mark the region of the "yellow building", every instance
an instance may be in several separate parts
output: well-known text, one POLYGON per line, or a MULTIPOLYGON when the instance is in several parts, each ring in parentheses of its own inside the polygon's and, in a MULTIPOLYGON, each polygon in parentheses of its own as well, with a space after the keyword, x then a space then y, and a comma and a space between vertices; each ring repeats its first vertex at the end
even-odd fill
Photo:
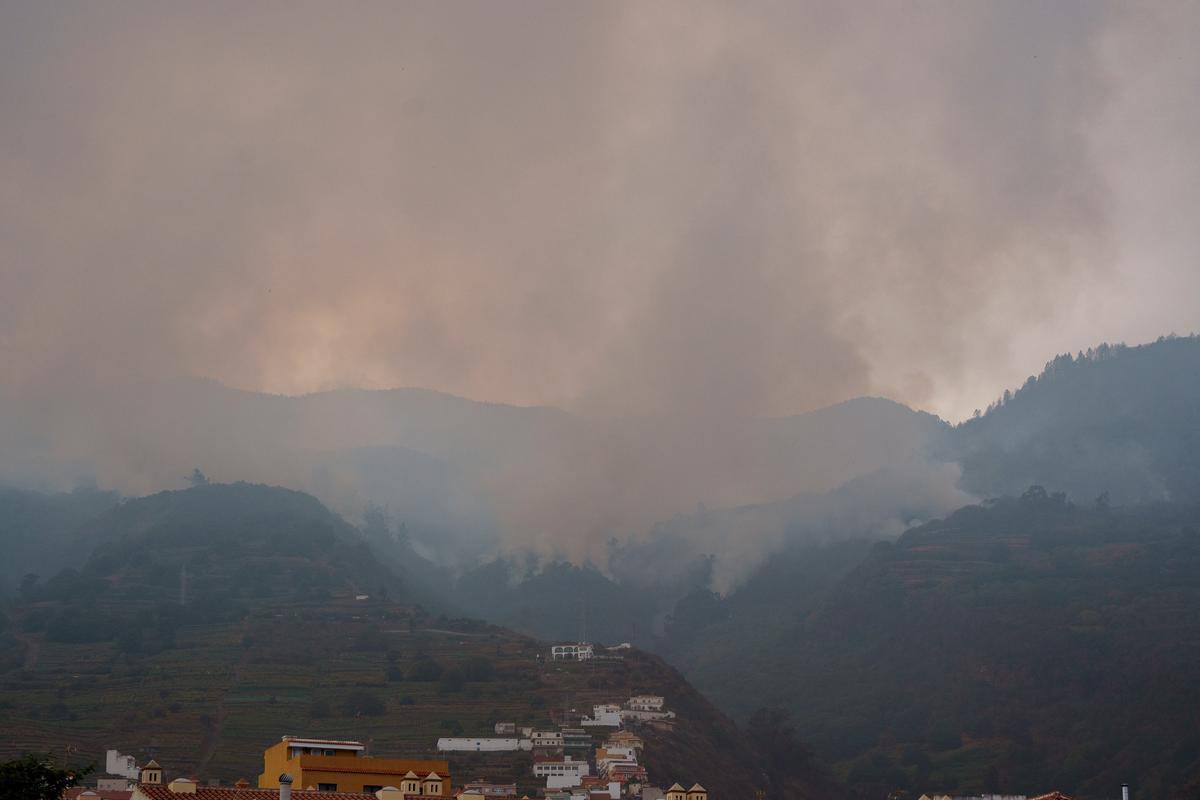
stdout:
POLYGON ((396 787, 406 795, 438 797, 452 797, 448 761, 373 758, 365 756, 365 747, 360 742, 316 739, 285 736, 282 740, 264 751, 264 770, 258 781, 259 788, 279 788, 279 776, 286 773, 291 776, 296 789, 310 789, 328 791, 373 793, 385 787, 396 787))
POLYGON ((685 790, 679 783, 675 783, 667 790, 664 800, 708 800, 708 795, 707 791, 697 783, 691 789, 685 790))

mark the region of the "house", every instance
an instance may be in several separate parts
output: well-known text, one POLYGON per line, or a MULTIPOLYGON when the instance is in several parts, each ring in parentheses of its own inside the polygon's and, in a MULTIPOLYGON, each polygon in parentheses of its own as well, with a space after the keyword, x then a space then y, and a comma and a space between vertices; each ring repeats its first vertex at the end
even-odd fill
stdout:
POLYGON ((632 710, 641 711, 662 711, 664 706, 664 698, 660 696, 642 694, 631 697, 627 703, 627 707, 632 710))
POLYGON ((476 781, 463 786, 461 793, 474 793, 479 797, 495 800, 514 800, 518 797, 516 784, 496 784, 480 781, 476 781))
POLYGON ((405 795, 451 797, 451 783, 448 761, 375 758, 365 756, 365 745, 356 741, 332 740, 286 736, 263 752, 264 769, 258 780, 259 788, 279 788, 281 774, 291 775, 295 786, 328 792, 373 793, 387 787, 395 787, 405 795))
POLYGON ((585 717, 582 721, 583 727, 620 727, 621 723, 622 710, 619 705, 611 704, 601 704, 593 707, 593 716, 590 718, 585 717))
POLYGON ((439 752, 511 752, 531 749, 531 741, 527 739, 486 737, 474 738, 449 737, 438 739, 437 748, 439 752))
POLYGON ((619 783, 607 781, 601 778, 588 776, 583 778, 579 788, 589 799, 610 800, 619 800, 622 795, 622 788, 619 783))
POLYGON ((562 745, 565 749, 572 750, 587 750, 592 748, 592 735, 582 728, 564 727, 561 729, 562 741, 562 745))
POLYGON ((576 760, 570 757, 535 759, 533 766, 533 773, 535 777, 547 779, 547 789, 553 789, 565 788, 580 785, 582 777, 590 775, 590 766, 586 760, 576 760))
POLYGON ((494 732, 498 735, 516 736, 517 731, 516 724, 513 722, 496 722, 494 728, 494 732))
POLYGON ((636 734, 632 732, 623 730, 619 730, 610 734, 607 741, 609 745, 629 747, 635 750, 641 750, 644 746, 642 739, 636 734))
POLYGON ((574 644, 555 645, 551 647, 551 654, 552 660, 582 661, 594 659, 594 645, 582 642, 574 644))
POLYGON ((534 754, 546 755, 550 754, 561 755, 564 747, 564 737, 560 731, 533 731, 528 741, 534 754))
POLYGON ((105 769, 106 775, 117 776, 135 781, 140 777, 140 771, 133 756, 121 754, 118 750, 110 749, 106 751, 105 769))

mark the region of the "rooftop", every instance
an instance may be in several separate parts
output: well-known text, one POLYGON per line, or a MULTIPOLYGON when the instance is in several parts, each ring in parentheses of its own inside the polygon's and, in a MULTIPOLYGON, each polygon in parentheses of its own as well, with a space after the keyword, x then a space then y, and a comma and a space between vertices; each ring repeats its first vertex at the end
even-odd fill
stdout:
POLYGON ((318 746, 334 748, 363 750, 365 747, 361 742, 352 740, 338 740, 288 736, 284 735, 281 739, 282 741, 301 746, 318 746))
POLYGON ((345 756, 299 755, 300 768, 328 772, 337 772, 404 775, 413 771, 423 778, 438 777, 449 774, 449 763, 444 760, 424 760, 381 758, 354 758, 345 756))
MULTIPOLYGON (((195 793, 174 793, 167 785, 140 785, 137 790, 142 795, 152 800, 180 800, 184 798, 191 800, 279 800, 280 789, 274 789, 196 786, 195 793)), ((293 790, 292 795, 293 800, 377 800, 374 794, 338 792, 324 792, 301 790, 293 790)))

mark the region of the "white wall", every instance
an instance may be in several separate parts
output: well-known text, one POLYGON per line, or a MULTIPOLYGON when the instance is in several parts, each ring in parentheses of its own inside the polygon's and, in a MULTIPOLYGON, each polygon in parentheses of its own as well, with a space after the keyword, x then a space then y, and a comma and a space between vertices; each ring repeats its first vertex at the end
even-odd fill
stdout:
POLYGON ((438 752, 503 752, 532 749, 530 741, 516 738, 494 738, 490 737, 478 738, 455 738, 439 738, 437 745, 438 752))
POLYGON ((106 751, 106 766, 105 770, 107 774, 119 776, 135 780, 139 778, 139 772, 134 756, 124 755, 115 750, 111 749, 106 751))

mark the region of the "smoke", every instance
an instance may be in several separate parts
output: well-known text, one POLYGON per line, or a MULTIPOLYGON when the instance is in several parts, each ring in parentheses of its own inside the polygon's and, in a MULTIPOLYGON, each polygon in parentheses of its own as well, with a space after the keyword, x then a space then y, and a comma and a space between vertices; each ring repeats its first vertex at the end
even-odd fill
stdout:
MULTIPOLYGON (((1129 242, 1111 214, 1129 203, 1122 186, 1152 195, 1155 183, 1124 171, 1116 182, 1099 156, 1144 140, 1181 147, 1196 120, 1154 117, 1186 91, 1198 57, 1173 37, 1183 67, 1162 68, 1163 86, 1146 86, 1122 67, 1157 65, 1158 30, 1187 31, 1187 7, 1166 6, 1138 19, 1096 3, 578 3, 432 4, 210 3, 186 6, 127 3, 0 5, 0 446, 0 475, 21 480, 88 476, 126 492, 175 485, 181 467, 318 489, 347 508, 368 498, 344 447, 399 446, 443 460, 438 504, 521 544, 591 550, 606 536, 695 505, 769 501, 837 484, 813 477, 831 451, 777 454, 751 430, 754 418, 802 412, 868 393, 960 415, 1015 383, 1050 351, 1081 285, 1091 301, 1128 296, 1115 255, 1129 242), (255 399, 253 415, 207 413, 192 391, 155 388, 178 376, 202 376, 248 390, 295 394, 341 387, 421 386, 494 402, 563 406, 584 423, 538 427, 535 442, 444 447, 384 433, 387 415, 368 414, 356 423, 286 411, 283 398, 255 399), (354 436, 332 437, 328 425, 355 427, 354 436)), ((1165 324, 1148 300, 1124 329, 1165 324)), ((1178 328, 1194 327, 1194 309, 1176 304, 1178 328)), ((1074 326, 1071 335, 1109 338, 1103 329, 1074 326)), ((1195 201, 1194 186, 1171 183, 1180 200, 1195 201)), ((1191 268, 1166 259, 1163 275, 1191 268)))

